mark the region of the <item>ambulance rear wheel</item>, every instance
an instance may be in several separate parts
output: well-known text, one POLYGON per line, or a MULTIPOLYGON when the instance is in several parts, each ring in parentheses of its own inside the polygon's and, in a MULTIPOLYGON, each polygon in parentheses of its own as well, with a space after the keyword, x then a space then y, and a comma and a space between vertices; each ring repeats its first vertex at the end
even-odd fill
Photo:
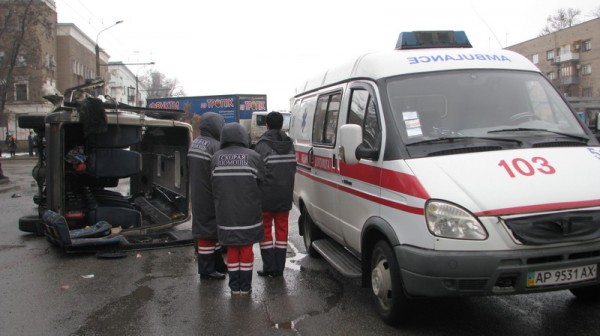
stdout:
POLYGON ((571 293, 579 300, 587 302, 596 302, 600 301, 600 285, 591 285, 593 286, 574 288, 570 289, 571 293))
POLYGON ((303 206, 301 216, 302 222, 303 236, 304 244, 307 252, 310 257, 316 258, 320 258, 321 256, 317 250, 313 246, 313 241, 324 238, 324 234, 314 223, 308 212, 303 206))
POLYGON ((406 320, 409 310, 410 301, 404 292, 401 280, 400 269, 395 256, 389 244, 384 241, 380 241, 375 244, 371 259, 371 281, 373 293, 375 297, 375 304, 379 314, 384 322, 389 325, 396 325, 406 320))

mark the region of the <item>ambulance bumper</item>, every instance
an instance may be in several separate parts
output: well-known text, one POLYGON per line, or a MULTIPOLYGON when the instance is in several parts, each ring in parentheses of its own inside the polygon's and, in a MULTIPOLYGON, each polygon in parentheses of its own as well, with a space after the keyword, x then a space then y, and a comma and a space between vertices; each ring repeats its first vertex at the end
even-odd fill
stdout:
POLYGON ((414 297, 438 297, 517 294, 550 291, 600 284, 600 279, 595 273, 591 278, 587 273, 584 279, 564 281, 566 276, 557 283, 552 281, 545 283, 532 283, 532 277, 543 275, 560 275, 560 271, 569 270, 575 272, 579 270, 598 270, 600 262, 600 240, 592 243, 583 243, 562 247, 504 251, 440 251, 428 250, 402 245, 395 247, 395 253, 400 265, 403 284, 408 295, 414 297))

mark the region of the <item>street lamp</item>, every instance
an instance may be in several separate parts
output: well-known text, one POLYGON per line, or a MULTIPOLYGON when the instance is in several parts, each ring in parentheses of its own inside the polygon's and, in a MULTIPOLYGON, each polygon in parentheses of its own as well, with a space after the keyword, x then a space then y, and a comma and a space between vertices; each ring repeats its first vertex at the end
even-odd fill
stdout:
POLYGON ((101 77, 100 74, 100 48, 98 43, 98 39, 100 34, 108 29, 113 27, 123 22, 123 20, 119 20, 112 25, 107 27, 98 32, 96 39, 95 47, 96 61, 96 77, 101 77))
POLYGON ((139 96, 140 96, 139 91, 139 79, 138 75, 139 71, 147 65, 153 65, 156 63, 154 62, 150 62, 137 69, 135 77, 136 84, 135 93, 135 98, 134 103, 136 107, 138 106, 139 96))

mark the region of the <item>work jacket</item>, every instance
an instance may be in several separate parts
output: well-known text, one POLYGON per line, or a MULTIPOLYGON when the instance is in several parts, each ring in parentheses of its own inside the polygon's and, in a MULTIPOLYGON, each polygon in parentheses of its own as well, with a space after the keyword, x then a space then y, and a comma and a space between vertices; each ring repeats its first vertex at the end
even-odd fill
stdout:
POLYGON ((296 166, 296 158, 292 140, 282 130, 267 130, 260 138, 255 147, 255 151, 259 153, 265 165, 265 177, 264 181, 261 185, 262 197, 262 210, 270 212, 278 212, 291 210, 296 166))
POLYGON ((238 123, 229 123, 224 126, 221 136, 221 149, 213 155, 211 164, 212 174, 212 186, 215 203, 219 242, 223 245, 233 245, 238 246, 249 245, 261 241, 265 235, 262 223, 261 196, 259 185, 263 181, 264 171, 263 163, 258 153, 248 148, 248 135, 245 129, 238 123))
POLYGON ((211 181, 211 170, 210 165, 213 154, 220 149, 220 140, 221 130, 224 124, 224 120, 222 116, 216 113, 208 112, 202 115, 199 122, 200 134, 192 143, 188 152, 189 172, 190 185, 191 189, 192 213, 192 234, 196 239, 217 240, 217 227, 211 181))

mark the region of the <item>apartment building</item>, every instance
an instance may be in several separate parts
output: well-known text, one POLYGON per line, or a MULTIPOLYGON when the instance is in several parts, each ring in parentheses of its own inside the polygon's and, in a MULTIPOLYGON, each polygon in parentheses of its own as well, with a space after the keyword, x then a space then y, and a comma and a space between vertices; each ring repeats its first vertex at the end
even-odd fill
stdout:
POLYGON ((0 91, 4 106, 3 121, 0 128, 0 137, 4 138, 8 132, 16 136, 17 140, 26 140, 29 134, 28 130, 17 128, 16 116, 20 113, 42 113, 48 111, 51 105, 42 97, 56 87, 57 65, 56 23, 57 19, 55 3, 50 0, 35 0, 29 8, 26 1, 2 1, 0 3, 0 29, 2 33, 0 40, 0 91), (15 42, 20 42, 19 52, 15 54, 15 42), (13 55, 16 55, 16 61, 11 68, 13 55), (8 73, 12 67, 12 74, 9 78, 8 73))
POLYGON ((139 67, 134 75, 125 62, 115 61, 117 62, 110 62, 107 64, 110 81, 106 84, 109 89, 108 94, 117 102, 123 103, 134 106, 146 106, 146 100, 148 91, 143 83, 139 81, 139 71, 143 69, 145 65, 150 65, 154 63, 136 63, 139 67))
MULTIPOLYGON (((23 31, 19 25, 23 20, 25 7, 29 1, 9 0, 0 0, 0 29, 2 33, 0 40, 0 89, 7 91, 3 114, 4 122, 0 122, 0 139, 4 139, 7 134, 15 135, 21 148, 27 148, 26 141, 30 130, 18 128, 18 115, 24 113, 36 113, 45 114, 54 106, 43 97, 48 94, 64 92, 68 88, 83 84, 87 81, 99 77, 104 78, 106 82, 105 93, 114 97, 120 102, 131 104, 135 102, 141 104, 145 102, 145 95, 138 95, 137 102, 131 88, 136 88, 136 76, 122 62, 113 68, 113 62, 109 62, 110 55, 103 49, 99 48, 99 63, 100 73, 96 74, 96 56, 95 41, 84 33, 72 23, 57 23, 57 16, 55 0, 34 0, 31 8, 26 17, 32 19, 28 21, 29 25, 23 31), (7 76, 14 43, 21 31, 24 33, 21 46, 11 78, 7 76)), ((137 84, 140 90, 145 89, 137 84)))
MULTIPOLYGON (((71 23, 57 23, 56 29, 57 43, 57 88, 59 92, 64 92, 65 89, 83 84, 88 80, 97 78, 96 69, 95 42, 81 31, 78 27, 71 23)), ((108 72, 106 65, 109 59, 109 55, 102 49, 100 49, 100 77, 107 78, 108 72)))
POLYGON ((600 17, 564 29, 505 48, 519 53, 530 59, 555 85, 571 102, 577 110, 583 112, 581 116, 591 127, 595 127, 597 118, 600 111, 600 17))

